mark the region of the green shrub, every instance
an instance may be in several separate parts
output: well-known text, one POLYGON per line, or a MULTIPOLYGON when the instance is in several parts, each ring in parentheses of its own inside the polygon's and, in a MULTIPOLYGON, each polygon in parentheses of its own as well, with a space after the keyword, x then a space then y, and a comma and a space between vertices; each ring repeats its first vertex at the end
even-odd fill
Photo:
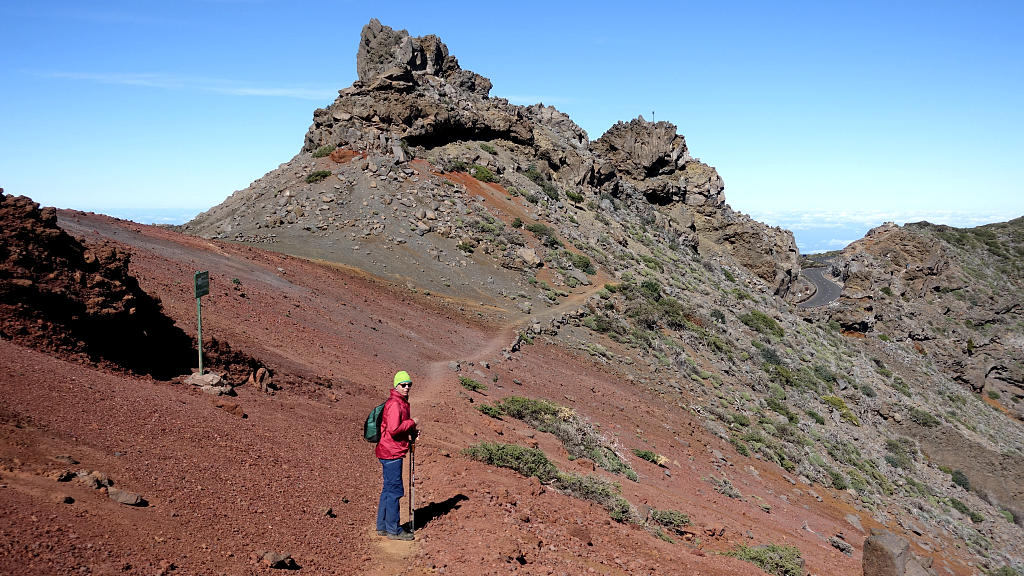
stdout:
POLYGON ((725 324, 726 320, 725 314, 719 309, 713 309, 710 314, 711 318, 715 321, 720 324, 725 324))
POLYGON ((813 410, 805 410, 806 414, 819 424, 825 424, 825 419, 820 414, 813 410))
POLYGON ((909 416, 912 421, 924 427, 931 428, 937 427, 942 423, 939 419, 926 411, 913 407, 909 407, 909 416))
POLYGON ((772 318, 766 314, 757 310, 753 310, 738 317, 747 326, 759 333, 774 335, 781 338, 784 334, 784 329, 772 318))
POLYGON ((573 267, 589 275, 596 274, 596 270, 591 261, 586 255, 573 253, 567 251, 566 254, 572 263, 573 267))
POLYGON ((872 398, 877 396, 876 391, 869 385, 865 383, 859 387, 860 391, 866 396, 872 398))
POLYGON ((566 193, 567 198, 574 203, 577 204, 583 203, 584 199, 583 195, 575 191, 569 190, 566 193))
POLYGON ((902 394, 907 397, 911 397, 911 392, 908 384, 906 384, 904 380, 897 375, 887 382, 894 388, 902 394))
POLYGON ((520 217, 515 217, 511 223, 511 227, 515 229, 518 229, 523 227, 523 222, 520 217))
POLYGON ((881 287, 881 292, 887 296, 892 297, 893 293, 890 287, 886 286, 881 287))
POLYGON ((848 408, 843 400, 836 396, 824 396, 820 399, 840 413, 841 418, 856 426, 860 426, 859 420, 853 412, 848 408))
POLYGON ((637 457, 655 464, 659 466, 664 466, 669 461, 666 457, 659 455, 654 452, 649 450, 633 449, 632 451, 637 457))
POLYGON ((475 164, 470 167, 470 171, 475 178, 480 181, 495 183, 499 181, 496 175, 490 169, 485 166, 475 164))
POLYGON ((1009 566, 1004 566, 1000 568, 986 573, 990 576, 1021 576, 1019 572, 1013 568, 1009 566))
POLYGON ((528 448, 516 445, 486 442, 481 442, 465 449, 464 453, 472 459, 494 466, 512 469, 527 477, 535 476, 543 482, 547 482, 559 476, 557 468, 540 449, 528 448))
POLYGON ((539 431, 551 433, 559 439, 572 458, 588 458, 594 461, 596 465, 610 472, 625 475, 629 480, 637 481, 636 473, 610 448, 603 445, 600 436, 572 410, 546 401, 515 396, 511 396, 502 400, 498 405, 505 414, 525 422, 539 431))
POLYGON ((487 390, 489 388, 484 384, 480 383, 470 378, 462 376, 459 380, 461 386, 467 390, 474 392, 478 392, 487 390))
POLYGON ((831 388, 833 385, 837 384, 838 380, 837 376, 828 368, 821 364, 816 364, 813 368, 814 375, 820 380, 831 388))
POLYGON ((985 519, 982 515, 970 509, 961 501, 955 498, 949 498, 949 505, 961 513, 971 518, 972 522, 977 523, 981 522, 985 519))
POLYGON ((848 489, 849 485, 846 479, 841 472, 832 469, 828 469, 827 471, 831 478, 832 485, 835 489, 839 490, 843 490, 848 489))
POLYGON ((681 534, 684 527, 690 525, 691 521, 688 515, 678 511, 672 510, 662 510, 652 509, 650 513, 650 518, 652 522, 681 534))
POLYGON ((525 229, 533 233, 545 245, 552 248, 558 248, 562 247, 562 242, 558 239, 555 230, 541 223, 534 223, 526 226, 525 229))
POLYGON ((795 424, 799 422, 798 416, 794 413, 784 404, 778 399, 770 396, 766 401, 769 408, 777 413, 786 417, 789 422, 795 424))
POLYGON ((312 154, 314 158, 318 158, 325 157, 331 154, 335 147, 330 145, 324 145, 319 148, 312 154))
POLYGON ((1000 399, 1001 396, 998 391, 992 390, 988 390, 987 394, 990 399, 996 400, 1000 399))
POLYGON ((497 150, 491 145, 487 143, 481 143, 480 148, 486 152, 493 155, 497 154, 497 150))
POLYGON ((475 408, 482 413, 492 418, 501 419, 503 412, 500 407, 493 405, 488 405, 479 405, 475 408))
POLYGON ((751 423, 749 417, 743 414, 736 413, 731 415, 732 421, 740 426, 745 427, 749 427, 751 423))
POLYGON ((898 437, 898 438, 886 440, 885 444, 886 452, 885 459, 892 467, 908 470, 913 470, 917 452, 917 447, 912 439, 904 437, 898 437))
POLYGON ((952 481, 966 490, 970 490, 971 486, 968 478, 962 470, 957 469, 952 471, 951 477, 952 481))
POLYGON ((803 576, 802 564, 803 565, 800 550, 793 546, 784 546, 771 544, 757 547, 738 546, 724 553, 724 555, 734 557, 755 564, 765 572, 777 576, 803 576))
POLYGON ((317 170, 308 175, 305 180, 308 183, 314 183, 319 182, 331 176, 332 172, 329 170, 317 170))
POLYGON ((638 515, 629 502, 619 495, 621 489, 619 485, 594 475, 581 476, 563 473, 558 475, 555 483, 558 488, 575 497, 595 502, 603 506, 609 513, 612 518, 618 522, 637 521, 638 515))
POLYGON ((733 436, 734 437, 730 437, 730 442, 734 447, 739 454, 748 458, 751 454, 748 446, 737 437, 733 436))

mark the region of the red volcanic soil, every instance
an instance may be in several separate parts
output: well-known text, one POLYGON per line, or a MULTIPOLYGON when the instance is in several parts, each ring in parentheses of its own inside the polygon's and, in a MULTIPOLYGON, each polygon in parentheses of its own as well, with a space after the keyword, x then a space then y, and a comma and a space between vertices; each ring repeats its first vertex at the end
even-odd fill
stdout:
POLYGON ((791 544, 800 548, 810 574, 860 575, 860 551, 865 534, 844 519, 847 514, 860 515, 865 531, 872 523, 822 487, 788 483, 777 467, 737 456, 727 443, 707 432, 685 396, 653 392, 622 365, 605 365, 541 336, 506 359, 501 350, 513 343, 514 325, 503 312, 387 284, 343 268, 90 214, 61 212, 61 227, 88 243, 104 238, 131 254, 131 272, 186 334, 197 331, 192 272, 210 270, 211 294, 203 300, 203 331, 270 367, 280 388, 271 395, 243 383, 234 397, 212 397, 176 378, 160 380, 89 365, 0 340, 0 534, 0 574, 279 574, 260 560, 266 551, 290 555, 300 574, 761 574, 753 565, 717 554, 737 544, 791 544), (571 460, 556 439, 516 421, 488 419, 474 407, 512 394, 547 399, 574 409, 616 442, 639 475, 639 483, 597 472, 622 484, 623 495, 637 507, 678 510, 692 517, 691 534, 664 541, 639 526, 615 523, 604 509, 509 471, 470 461, 461 450, 483 440, 539 446, 565 471, 594 473, 589 460, 571 460), (386 397, 393 372, 407 369, 416 381, 410 402, 423 427, 416 455, 416 542, 383 540, 373 530, 381 468, 359 432, 367 411, 386 397), (75 476, 78 471, 96 471, 147 502, 138 508, 120 504, 75 476), (631 448, 652 450, 670 459, 665 469, 632 456, 631 448), (729 478, 745 500, 725 497, 707 479, 729 478), (824 539, 842 533, 855 550, 852 557, 844 556, 824 539), (483 393, 466 392, 458 382, 461 374, 489 386, 483 393))

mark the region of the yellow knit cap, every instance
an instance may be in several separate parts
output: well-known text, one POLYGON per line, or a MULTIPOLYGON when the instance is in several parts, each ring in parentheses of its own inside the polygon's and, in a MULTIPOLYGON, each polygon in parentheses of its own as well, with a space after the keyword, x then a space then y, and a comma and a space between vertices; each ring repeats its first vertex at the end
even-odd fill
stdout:
POLYGON ((393 387, 396 387, 400 384, 409 382, 410 383, 413 381, 406 371, 400 371, 395 374, 393 382, 393 387))

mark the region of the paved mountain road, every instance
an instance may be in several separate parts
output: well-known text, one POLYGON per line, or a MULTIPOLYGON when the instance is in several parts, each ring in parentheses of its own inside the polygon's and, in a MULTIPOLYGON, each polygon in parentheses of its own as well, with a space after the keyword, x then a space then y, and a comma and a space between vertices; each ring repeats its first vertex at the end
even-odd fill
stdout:
POLYGON ((818 307, 826 305, 837 300, 841 293, 841 289, 839 285, 824 277, 823 272, 828 268, 824 267, 803 269, 801 273, 816 286, 816 292, 812 297, 805 301, 797 304, 797 308, 807 308, 818 307))

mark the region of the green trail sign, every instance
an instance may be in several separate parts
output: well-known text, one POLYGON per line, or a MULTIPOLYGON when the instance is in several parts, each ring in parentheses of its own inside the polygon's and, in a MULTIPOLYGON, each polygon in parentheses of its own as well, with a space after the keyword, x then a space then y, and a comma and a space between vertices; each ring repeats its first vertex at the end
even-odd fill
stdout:
POLYGON ((202 331, 201 320, 201 297, 209 294, 209 271, 197 271, 194 275, 194 290, 197 306, 198 347, 199 375, 203 375, 202 331))
POLYGON ((194 273, 194 289, 195 297, 199 298, 209 293, 209 271, 203 271, 194 273))

